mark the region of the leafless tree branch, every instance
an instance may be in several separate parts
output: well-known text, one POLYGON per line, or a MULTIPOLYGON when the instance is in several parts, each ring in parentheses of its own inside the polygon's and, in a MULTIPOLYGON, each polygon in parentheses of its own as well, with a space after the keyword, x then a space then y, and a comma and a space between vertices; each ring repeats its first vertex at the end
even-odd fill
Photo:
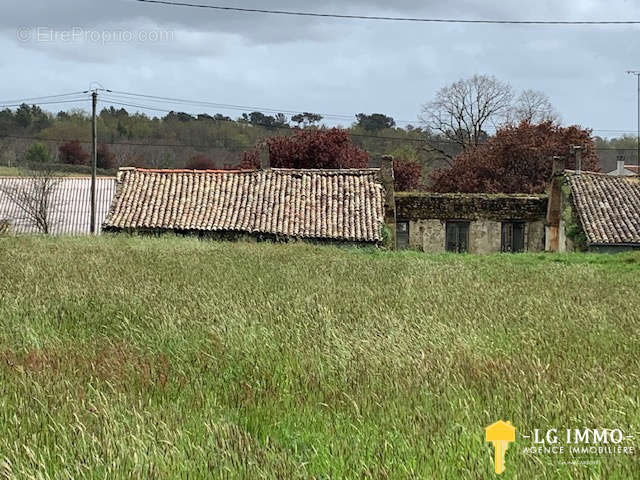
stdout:
POLYGON ((26 181, 15 184, 0 185, 0 192, 7 196, 18 208, 24 216, 22 218, 29 222, 40 232, 46 234, 51 233, 54 223, 54 214, 57 206, 54 201, 54 194, 55 190, 60 183, 60 179, 55 176, 53 170, 45 167, 37 169, 33 173, 26 181))
POLYGON ((423 106, 421 118, 431 130, 437 132, 446 138, 456 143, 464 149, 470 146, 478 145, 486 135, 486 124, 497 124, 506 119, 513 102, 513 90, 509 85, 491 76, 481 75, 475 75, 468 79, 463 79, 439 90, 434 99, 423 106))
POLYGON ((553 106, 548 96, 542 92, 533 90, 524 90, 516 100, 509 119, 510 123, 518 123, 526 121, 532 124, 538 124, 548 121, 557 122, 561 121, 559 115, 553 106))

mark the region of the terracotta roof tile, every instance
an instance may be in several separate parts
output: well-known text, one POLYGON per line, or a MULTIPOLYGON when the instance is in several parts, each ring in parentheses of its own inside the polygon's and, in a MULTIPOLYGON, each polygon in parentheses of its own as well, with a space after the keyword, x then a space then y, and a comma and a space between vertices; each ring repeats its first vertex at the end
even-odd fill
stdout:
POLYGON ((116 195, 104 227, 111 230, 132 229, 186 230, 205 231, 232 231, 281 235, 292 237, 376 242, 381 240, 380 227, 384 218, 383 208, 384 196, 383 188, 378 179, 378 169, 311 170, 277 169, 253 171, 239 171, 151 170, 127 168, 120 170, 116 195))
POLYGON ((567 176, 571 189, 574 205, 578 213, 589 244, 615 244, 640 243, 640 178, 633 176, 613 176, 601 174, 584 172, 580 174, 568 174, 567 176))

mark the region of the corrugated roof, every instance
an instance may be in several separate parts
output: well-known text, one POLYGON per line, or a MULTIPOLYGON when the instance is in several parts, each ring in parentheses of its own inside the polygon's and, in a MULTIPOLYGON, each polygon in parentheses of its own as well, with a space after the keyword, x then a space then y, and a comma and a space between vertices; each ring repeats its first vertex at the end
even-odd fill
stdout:
POLYGON ((232 171, 152 170, 125 168, 120 171, 116 197, 104 227, 111 229, 152 229, 190 231, 232 231, 280 235, 293 237, 375 242, 381 240, 380 227, 383 221, 384 191, 379 181, 377 169, 329 170, 314 170, 276 169, 252 171, 232 171))
POLYGON ((568 174, 567 176, 571 189, 574 204, 579 216, 589 244, 640 244, 640 178, 631 176, 611 176, 604 174, 582 172, 578 174, 568 174))
MULTIPOLYGON (((56 179, 50 203, 50 213, 52 221, 52 235, 65 235, 86 234, 90 233, 90 177, 61 177, 56 179)), ((13 231, 18 234, 29 233, 37 233, 38 230, 34 223, 28 220, 23 212, 2 190, 6 188, 25 190, 34 188, 37 179, 29 177, 0 177, 0 219, 9 219, 12 224, 13 231)), ((116 179, 112 177, 99 177, 96 184, 97 202, 96 223, 99 230, 108 212, 115 193, 116 179)))

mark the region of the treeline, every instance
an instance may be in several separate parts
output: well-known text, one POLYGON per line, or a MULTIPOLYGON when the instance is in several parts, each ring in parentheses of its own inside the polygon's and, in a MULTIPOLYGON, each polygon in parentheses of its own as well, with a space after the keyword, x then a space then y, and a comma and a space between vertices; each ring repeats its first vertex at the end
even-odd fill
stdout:
MULTIPOLYGON (((220 114, 203 114, 194 115, 182 112, 171 112, 161 117, 151 117, 141 113, 132 113, 123 108, 108 107, 100 111, 97 119, 98 139, 105 161, 101 166, 109 171, 124 165, 155 168, 179 168, 201 166, 212 168, 230 168, 240 164, 245 152, 252 150, 269 138, 276 136, 287 136, 300 129, 328 129, 321 115, 308 112, 287 117, 283 114, 268 115, 260 112, 245 113, 236 119, 220 114)), ((36 106, 22 105, 15 110, 7 109, 0 111, 0 164, 7 166, 25 166, 28 162, 28 153, 36 142, 48 151, 47 159, 54 164, 83 165, 83 153, 90 152, 91 130, 91 118, 87 112, 80 110, 62 111, 54 115, 36 106), (71 157, 63 153, 70 148, 77 153, 71 157)), ((422 164, 425 173, 447 163, 443 150, 454 156, 459 147, 432 135, 422 128, 410 126, 399 128, 393 118, 382 114, 358 114, 351 125, 345 128, 353 143, 369 153, 374 163, 381 155, 388 154, 422 164)))

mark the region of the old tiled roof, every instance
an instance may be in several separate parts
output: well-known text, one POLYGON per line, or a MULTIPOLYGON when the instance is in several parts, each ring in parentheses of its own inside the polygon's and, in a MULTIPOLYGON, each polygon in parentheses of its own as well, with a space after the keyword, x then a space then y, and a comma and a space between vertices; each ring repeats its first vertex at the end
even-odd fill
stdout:
POLYGON ((602 174, 582 172, 578 175, 570 172, 567 176, 571 189, 573 201, 589 243, 594 244, 640 244, 640 179, 633 176, 611 176, 602 174))
POLYGON ((127 168, 120 170, 116 196, 104 227, 112 230, 147 229, 187 231, 229 231, 279 235, 290 237, 375 242, 381 240, 380 227, 383 221, 383 188, 378 180, 377 169, 341 170, 310 170, 276 169, 252 171, 235 171, 151 170, 127 168))
MULTIPOLYGON (((49 202, 49 210, 51 218, 51 233, 57 235, 65 235, 86 234, 90 233, 90 177, 61 177, 53 179, 53 187, 49 202)), ((38 233, 37 227, 11 198, 7 193, 14 195, 18 192, 31 192, 40 180, 29 177, 0 177, 0 220, 9 220, 14 233, 20 234, 27 233, 38 233)), ((116 177, 98 177, 96 184, 96 204, 97 208, 96 217, 96 224, 99 229, 107 214, 116 190, 116 177)))

